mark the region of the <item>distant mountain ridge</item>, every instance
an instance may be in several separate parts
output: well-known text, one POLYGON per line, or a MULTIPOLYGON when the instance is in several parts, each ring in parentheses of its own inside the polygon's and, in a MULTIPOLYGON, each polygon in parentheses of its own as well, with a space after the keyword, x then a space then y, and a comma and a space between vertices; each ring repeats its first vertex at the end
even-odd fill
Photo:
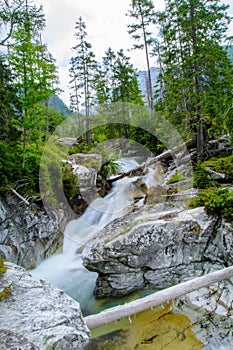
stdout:
MULTIPOLYGON (((147 100, 148 92, 147 94, 148 88, 148 76, 147 71, 141 71, 141 70, 137 72, 138 78, 138 84, 143 96, 143 99, 146 103, 148 99, 147 100)), ((152 84, 152 90, 154 95, 155 90, 155 86, 157 81, 157 79, 159 72, 159 68, 157 67, 151 67, 150 69, 152 84)))
POLYGON ((49 99, 49 101, 48 106, 53 109, 58 113, 62 115, 67 116, 71 114, 71 112, 69 108, 66 105, 61 98, 56 95, 52 95, 49 99))

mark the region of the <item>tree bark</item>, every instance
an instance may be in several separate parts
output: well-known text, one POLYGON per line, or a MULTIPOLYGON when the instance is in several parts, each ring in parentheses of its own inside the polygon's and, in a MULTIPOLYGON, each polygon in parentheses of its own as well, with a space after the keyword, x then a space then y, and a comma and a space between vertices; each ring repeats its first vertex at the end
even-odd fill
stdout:
POLYGON ((228 279, 233 276, 233 266, 214 272, 191 280, 190 280, 168 288, 164 290, 157 292, 143 298, 130 302, 126 304, 117 306, 103 311, 97 314, 88 316, 84 318, 85 322, 90 329, 98 327, 118 320, 140 312, 145 310, 168 302, 188 293, 210 285, 214 283, 222 281, 224 279, 228 279))

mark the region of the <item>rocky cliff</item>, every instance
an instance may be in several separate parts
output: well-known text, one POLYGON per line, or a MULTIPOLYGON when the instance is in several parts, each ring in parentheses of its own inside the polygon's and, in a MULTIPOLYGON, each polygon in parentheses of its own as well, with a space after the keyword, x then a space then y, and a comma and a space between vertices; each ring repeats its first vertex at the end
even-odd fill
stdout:
POLYGON ((9 193, 0 197, 0 251, 5 258, 8 260, 26 268, 31 268, 37 265, 44 259, 55 252, 58 248, 62 246, 63 240, 63 235, 55 222, 51 220, 45 211, 41 206, 34 203, 28 205, 24 203, 17 197, 9 193))

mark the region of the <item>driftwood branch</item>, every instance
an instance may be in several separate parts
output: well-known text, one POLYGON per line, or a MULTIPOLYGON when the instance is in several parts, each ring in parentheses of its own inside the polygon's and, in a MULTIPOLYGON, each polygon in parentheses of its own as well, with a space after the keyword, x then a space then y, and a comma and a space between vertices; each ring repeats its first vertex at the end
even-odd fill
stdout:
POLYGON ((15 190, 13 189, 12 191, 18 198, 22 200, 25 204, 30 205, 30 204, 27 199, 26 199, 22 196, 15 190))
POLYGON ((208 286, 212 284, 223 280, 228 279, 233 276, 233 266, 214 272, 191 280, 190 280, 168 288, 145 297, 128 303, 123 305, 118 306, 105 310, 97 314, 88 316, 84 318, 85 322, 90 329, 94 328, 116 321, 120 319, 140 312, 155 306, 163 304, 167 302, 175 299, 181 296, 204 287, 208 286))

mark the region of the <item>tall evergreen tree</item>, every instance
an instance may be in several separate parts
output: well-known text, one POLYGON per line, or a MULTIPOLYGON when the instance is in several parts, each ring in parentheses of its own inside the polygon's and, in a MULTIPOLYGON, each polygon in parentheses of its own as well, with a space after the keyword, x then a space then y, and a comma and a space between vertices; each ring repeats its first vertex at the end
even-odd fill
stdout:
POLYGON ((161 31, 163 40, 163 57, 164 71, 165 101, 162 103, 167 114, 177 125, 185 126, 185 132, 194 131, 197 139, 198 158, 202 159, 204 155, 204 151, 207 134, 207 130, 216 125, 216 120, 220 121, 224 111, 224 101, 228 101, 228 108, 232 103, 232 95, 233 73, 232 66, 225 50, 222 45, 226 36, 227 26, 230 19, 226 13, 227 6, 220 4, 218 0, 207 0, 204 2, 200 0, 166 0, 166 8, 164 12, 160 14, 161 31))
POLYGON ((86 119, 86 140, 89 145, 91 141, 89 127, 90 110, 93 97, 92 89, 93 89, 94 74, 97 64, 95 60, 95 56, 91 48, 91 44, 87 40, 87 36, 86 25, 81 16, 76 23, 75 30, 75 36, 78 42, 78 44, 72 48, 74 49, 75 55, 71 60, 71 64, 72 66, 71 70, 72 76, 72 80, 75 81, 75 85, 72 88, 76 90, 75 95, 78 96, 76 92, 79 90, 84 100, 85 113, 86 119))
POLYGON ((42 10, 42 6, 38 7, 35 6, 32 1, 28 0, 0 0, 0 46, 7 46, 11 45, 15 43, 15 33, 21 25, 22 26, 25 22, 25 13, 27 13, 28 19, 33 23, 32 27, 36 30, 42 30, 45 24, 45 20, 44 15, 42 10))
POLYGON ((18 139, 20 134, 16 126, 16 120, 20 117, 21 109, 20 102, 17 96, 17 91, 13 84, 13 78, 10 69, 7 65, 4 57, 1 53, 0 58, 0 140, 9 142, 10 140, 14 140, 18 139))
POLYGON ((131 102, 139 105, 143 105, 143 102, 137 79, 137 73, 133 66, 130 62, 128 57, 124 54, 122 49, 115 53, 110 47, 106 52, 103 60, 102 67, 98 71, 96 77, 96 81, 97 99, 99 104, 111 103, 120 102, 131 102))
POLYGON ((145 51, 147 68, 148 80, 148 100, 149 106, 152 112, 154 109, 152 83, 150 67, 149 51, 149 47, 153 42, 152 36, 151 38, 152 33, 150 29, 151 24, 155 24, 155 12, 153 2, 150 0, 132 0, 131 7, 133 8, 127 14, 132 18, 134 22, 128 25, 128 32, 138 44, 134 44, 133 49, 144 49, 145 51))
POLYGON ((119 102, 117 101, 126 102, 131 102, 140 105, 144 104, 142 99, 141 92, 139 88, 137 78, 137 74, 132 65, 129 61, 129 57, 125 56, 123 49, 117 52, 116 59, 113 70, 113 80, 115 84, 112 91, 112 102, 119 102))
MULTIPOLYGON (((42 110, 39 104, 47 101, 50 96, 56 92, 55 84, 57 83, 56 68, 54 62, 45 45, 41 44, 38 33, 33 25, 36 22, 31 22, 30 17, 26 11, 25 13, 24 22, 21 26, 19 25, 13 36, 17 43, 12 46, 10 46, 8 58, 12 71, 15 77, 14 85, 18 92, 18 95, 21 103, 22 111, 21 117, 18 121, 18 126, 21 128, 23 137, 23 157, 22 166, 25 167, 25 162, 27 143, 30 141, 34 142, 39 141, 46 131, 48 122, 46 113, 38 113, 38 107, 41 112, 42 110)), ((38 29, 40 31, 40 25, 38 29)))

